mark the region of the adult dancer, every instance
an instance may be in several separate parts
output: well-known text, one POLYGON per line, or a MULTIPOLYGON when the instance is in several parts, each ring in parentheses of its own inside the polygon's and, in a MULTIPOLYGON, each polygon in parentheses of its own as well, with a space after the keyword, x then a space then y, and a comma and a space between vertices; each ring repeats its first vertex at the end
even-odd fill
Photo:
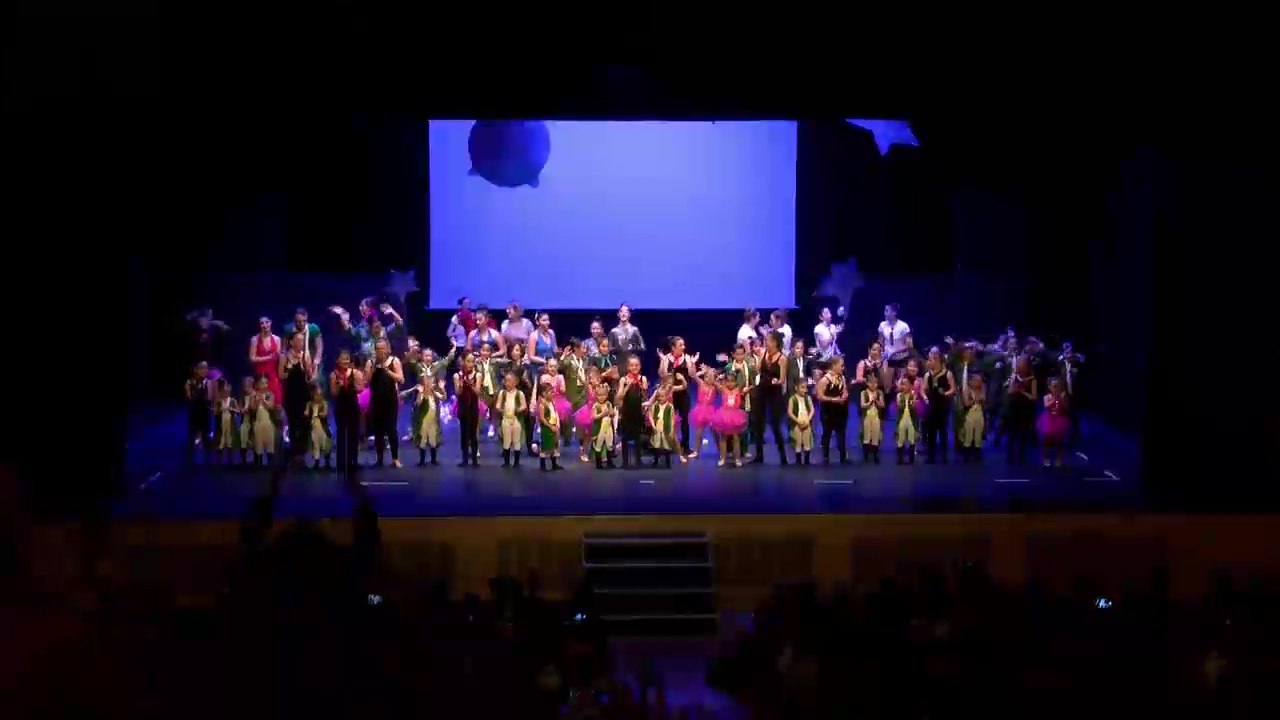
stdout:
POLYGON ((385 339, 378 339, 374 346, 374 356, 365 367, 370 389, 369 425, 374 437, 377 467, 383 467, 386 447, 390 447, 392 467, 401 468, 399 458, 399 437, 397 431, 397 423, 399 408, 399 384, 404 381, 403 369, 398 358, 391 354, 389 342, 385 339))
POLYGON ((898 318, 899 305, 891 302, 884 307, 884 319, 877 328, 877 337, 880 341, 887 361, 881 370, 881 387, 891 387, 895 375, 905 368, 910 355, 907 339, 911 332, 910 326, 898 318))
POLYGON ((317 377, 324 377, 322 365, 324 350, 324 344, 320 327, 316 324, 310 322, 307 310, 299 306, 295 311, 292 321, 283 325, 286 342, 291 334, 296 333, 302 334, 304 339, 304 348, 310 359, 313 375, 317 377))
POLYGON ((843 324, 833 324, 831 309, 823 306, 819 315, 819 322, 814 328, 813 334, 819 361, 825 362, 829 361, 831 357, 842 354, 838 346, 838 338, 843 329, 843 324))
POLYGON ((753 405, 755 425, 753 431, 756 451, 752 464, 763 463, 764 428, 767 421, 780 455, 780 464, 787 465, 786 437, 782 431, 786 410, 784 389, 787 375, 787 359, 781 350, 781 332, 773 331, 765 336, 765 350, 760 362, 757 402, 753 405))
POLYGON ((289 350, 279 358, 278 373, 282 379, 284 392, 282 401, 288 425, 289 441, 289 454, 300 463, 307 450, 310 427, 307 417, 307 405, 311 399, 311 390, 310 385, 314 372, 305 343, 306 337, 305 333, 295 332, 289 338, 289 350))
MULTIPOLYGON (((598 317, 594 317, 589 326, 589 340, 585 343, 587 356, 594 359, 599 353, 599 342, 601 338, 607 337, 603 327, 603 321, 598 317)), ((594 402, 593 398, 588 401, 594 402)))
POLYGON ((255 377, 266 377, 267 388, 277 399, 282 398, 282 390, 280 382, 278 361, 282 348, 280 338, 271 332, 272 324, 270 319, 264 316, 259 318, 259 332, 249 342, 249 361, 255 377))
POLYGON ((338 351, 335 370, 329 375, 329 390, 332 398, 335 422, 335 441, 338 465, 341 471, 347 472, 357 465, 359 449, 359 438, 360 412, 357 396, 364 388, 364 378, 361 372, 353 368, 351 352, 344 348, 338 351))
MULTIPOLYGON (((519 303, 512 301, 506 307, 507 319, 501 322, 500 331, 508 347, 515 344, 525 344, 535 329, 533 323, 527 318, 523 317, 523 310, 519 303)), ((531 360, 534 353, 529 353, 531 360)))
POLYGON ((539 312, 536 317, 537 321, 536 328, 527 337, 525 341, 526 356, 531 363, 541 366, 548 360, 559 356, 560 352, 555 333, 550 326, 549 314, 545 312, 539 312))
POLYGON ((691 355, 686 354, 686 346, 683 338, 676 336, 669 339, 669 353, 659 353, 659 375, 664 376, 669 372, 684 377, 683 389, 671 393, 672 404, 680 419, 680 451, 690 457, 696 456, 695 450, 691 447, 689 435, 690 422, 690 408, 689 387, 693 384, 692 376, 696 374, 696 370, 699 354, 691 355))
POLYGON ((616 364, 625 368, 629 357, 633 355, 638 358, 646 349, 645 343, 639 329, 631 323, 631 308, 626 303, 622 303, 617 312, 619 323, 609 332, 609 340, 610 348, 614 355, 616 364))
POLYGON ((475 322, 470 306, 470 298, 465 296, 458 299, 457 311, 450 319, 446 336, 455 347, 465 347, 467 336, 475 327, 475 322))
POLYGON ((479 351, 482 344, 489 344, 494 354, 501 356, 506 354, 506 344, 501 334, 493 329, 490 325, 491 319, 487 307, 481 305, 475 310, 474 317, 477 326, 467 336, 466 349, 474 353, 479 351))

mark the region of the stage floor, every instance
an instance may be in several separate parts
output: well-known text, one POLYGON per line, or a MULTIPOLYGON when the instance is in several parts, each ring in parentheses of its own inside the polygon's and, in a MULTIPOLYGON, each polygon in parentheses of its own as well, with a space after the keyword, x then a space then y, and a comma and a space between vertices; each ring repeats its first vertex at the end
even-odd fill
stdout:
MULTIPOLYGON (((1135 445, 1097 422, 1087 425, 1086 440, 1078 452, 1069 452, 1065 466, 1049 470, 1040 465, 1038 451, 1028 453, 1028 464, 1009 466, 1001 449, 986 447, 980 463, 961 464, 953 452, 950 464, 927 465, 921 455, 914 465, 897 465, 892 447, 883 448, 879 465, 863 463, 859 446, 850 465, 821 465, 819 449, 811 466, 778 466, 775 448, 766 445, 767 464, 717 468, 715 446, 706 443, 699 457, 668 470, 648 467, 599 471, 574 455, 561 458, 566 470, 541 473, 537 458, 523 457, 520 469, 503 469, 496 440, 481 439, 481 467, 461 468, 456 426, 446 427, 437 467, 416 468, 418 451, 402 442, 404 469, 361 467, 354 478, 384 517, 533 515, 938 512, 999 512, 1139 509, 1142 502, 1135 445)), ((249 500, 269 490, 271 473, 264 469, 186 462, 182 448, 182 416, 167 414, 138 419, 126 453, 128 493, 117 505, 117 514, 134 517, 228 519, 242 516, 249 500)), ((338 517, 350 515, 353 495, 338 471, 289 470, 280 485, 276 516, 338 517)), ((361 452, 361 463, 372 464, 373 452, 361 452)))

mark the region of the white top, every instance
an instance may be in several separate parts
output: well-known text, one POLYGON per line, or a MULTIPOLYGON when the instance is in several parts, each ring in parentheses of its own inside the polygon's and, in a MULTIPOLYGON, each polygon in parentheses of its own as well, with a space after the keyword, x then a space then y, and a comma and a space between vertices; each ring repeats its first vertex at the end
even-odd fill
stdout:
POLYGON ((882 321, 878 327, 878 337, 883 346, 884 354, 888 356, 906 350, 905 336, 911 332, 910 327, 906 322, 898 319, 891 328, 887 321, 882 321))
POLYGON ((780 327, 775 329, 782 334, 782 345, 780 349, 784 352, 789 352, 791 347, 792 339, 792 330, 789 324, 785 323, 780 327))
POLYGON ((759 334, 755 327, 749 324, 744 323, 740 328, 737 334, 737 339, 736 344, 740 344, 751 341, 754 338, 758 338, 759 334))
POLYGON ((825 359, 840 353, 836 340, 837 335, 836 326, 822 323, 818 323, 814 328, 813 333, 815 340, 815 346, 819 349, 820 355, 825 359))

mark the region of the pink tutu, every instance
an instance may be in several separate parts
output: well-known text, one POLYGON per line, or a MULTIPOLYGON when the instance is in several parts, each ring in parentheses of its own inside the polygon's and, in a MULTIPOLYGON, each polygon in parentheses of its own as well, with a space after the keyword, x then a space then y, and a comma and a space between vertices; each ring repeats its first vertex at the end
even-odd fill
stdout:
POLYGON ((584 432, 589 432, 593 422, 592 409, 592 405, 588 403, 577 410, 573 415, 574 423, 584 432))
POLYGON ((1047 442, 1060 442, 1069 434, 1070 424, 1067 418, 1060 413, 1042 412, 1037 421, 1037 429, 1041 439, 1047 442))
POLYGON ((555 395, 552 400, 554 408, 562 423, 567 423, 573 415, 572 405, 563 395, 555 395))
POLYGON ((367 386, 357 395, 357 399, 359 407, 362 412, 367 412, 370 403, 371 391, 367 386))
POLYGON ((711 403, 699 403, 692 408, 690 412, 690 421, 694 427, 705 427, 711 425, 714 419, 716 409, 711 403))
POLYGON ((744 410, 738 407, 732 407, 722 406, 714 412, 710 425, 715 432, 721 434, 734 435, 742 433, 748 425, 748 415, 744 410))

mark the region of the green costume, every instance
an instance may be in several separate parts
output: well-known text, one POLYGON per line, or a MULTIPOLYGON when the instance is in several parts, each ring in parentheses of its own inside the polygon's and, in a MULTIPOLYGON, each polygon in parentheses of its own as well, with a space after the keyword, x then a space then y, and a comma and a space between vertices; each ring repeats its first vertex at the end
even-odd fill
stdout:
POLYGON ((559 419, 554 406, 547 398, 540 402, 539 414, 540 452, 541 457, 559 457, 559 419))
POLYGON ((788 406, 788 421, 793 451, 797 453, 812 451, 814 442, 813 422, 814 414, 814 407, 812 398, 807 395, 792 394, 789 399, 788 406), (806 426, 802 429, 799 423, 792 419, 793 416, 804 422, 806 426))
POLYGON ((587 400, 586 375, 586 358, 579 358, 573 354, 566 356, 560 366, 560 370, 564 377, 565 385, 565 395, 574 410, 580 408, 587 400))
POLYGON ((612 402, 595 402, 592 407, 591 446, 593 452, 604 453, 611 452, 615 441, 615 416, 612 402))
POLYGON ((669 402, 661 404, 655 403, 649 407, 649 418, 652 430, 650 437, 650 446, 657 451, 673 451, 677 449, 675 437, 674 406, 669 402))
POLYGON ((423 392, 420 384, 417 388, 417 395, 412 415, 411 430, 412 443, 420 449, 437 448, 440 443, 440 419, 439 415, 440 401, 444 399, 444 391, 433 382, 429 392, 423 392))

